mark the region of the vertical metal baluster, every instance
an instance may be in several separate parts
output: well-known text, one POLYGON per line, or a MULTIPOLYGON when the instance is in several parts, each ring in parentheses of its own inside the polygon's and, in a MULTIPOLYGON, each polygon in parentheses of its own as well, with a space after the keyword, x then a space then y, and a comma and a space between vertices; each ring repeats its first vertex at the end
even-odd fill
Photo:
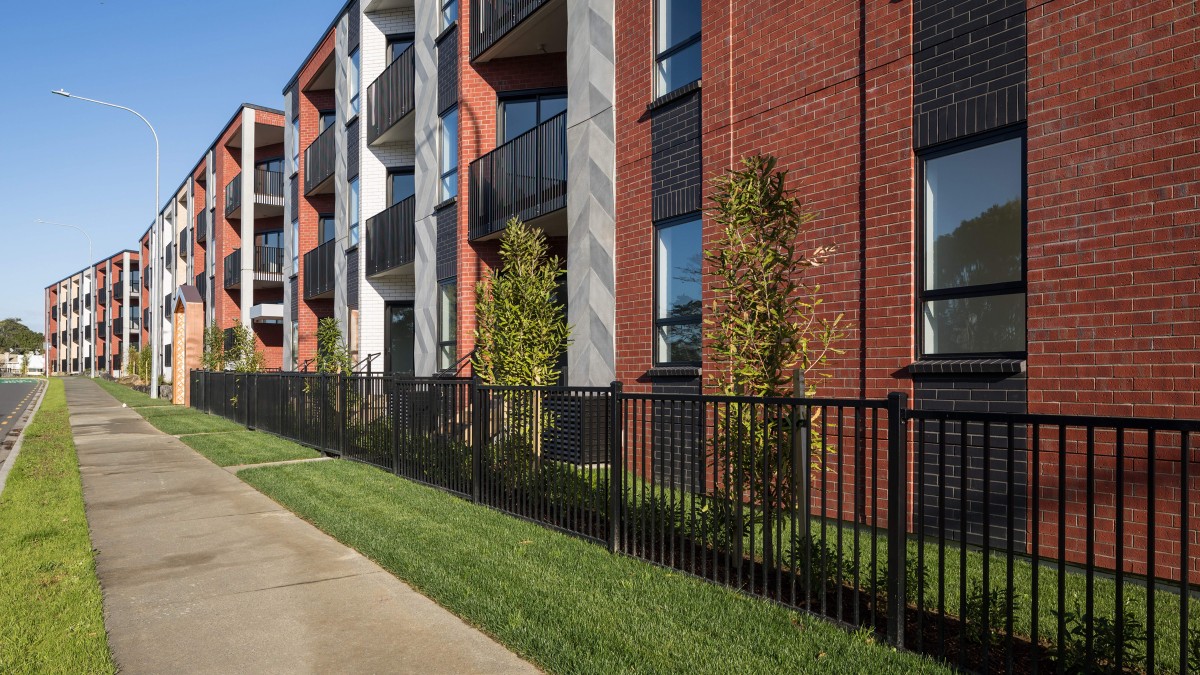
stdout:
POLYGON ((1086 490, 1087 494, 1086 505, 1086 567, 1085 608, 1086 626, 1085 664, 1085 672, 1091 672, 1094 658, 1094 641, 1095 635, 1094 616, 1094 575, 1095 555, 1094 544, 1095 522, 1095 458, 1094 427, 1089 424, 1086 428, 1086 490))
POLYGON ((1026 515, 1032 527, 1031 544, 1031 593, 1030 634, 1032 643, 1031 648, 1031 667, 1033 675, 1038 675, 1041 652, 1039 621, 1039 604, 1040 534, 1039 526, 1041 518, 1040 491, 1041 464, 1040 457, 1040 425, 1034 423, 1030 425, 1032 433, 1031 449, 1027 454, 1027 461, 1032 467, 1032 516, 1026 515))

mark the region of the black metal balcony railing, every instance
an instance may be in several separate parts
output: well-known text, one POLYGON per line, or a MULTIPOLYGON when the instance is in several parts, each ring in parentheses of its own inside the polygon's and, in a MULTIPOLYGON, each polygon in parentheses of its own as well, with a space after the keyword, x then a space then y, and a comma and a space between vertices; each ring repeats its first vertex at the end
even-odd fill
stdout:
POLYGON ((304 182, 305 194, 311 193, 333 175, 336 163, 335 138, 334 132, 338 125, 334 124, 323 131, 305 151, 304 182))
POLYGON ((72 308, 74 312, 78 313, 80 310, 80 298, 76 298, 72 300, 72 308))
POLYGON ((51 308, 50 314, 52 319, 57 319, 58 317, 58 307, 59 306, 55 305, 51 308))
POLYGON ((124 281, 122 280, 116 282, 113 286, 113 300, 119 303, 124 296, 123 289, 124 291, 124 281))
POLYGON ((197 215, 195 227, 195 241, 198 243, 203 243, 207 241, 208 219, 208 209, 202 209, 197 215))
POLYGON ((164 258, 167 269, 171 269, 174 265, 174 245, 171 243, 167 243, 164 248, 164 258))
POLYGON ((106 289, 99 289, 97 292, 97 303, 100 305, 107 305, 107 293, 106 289))
POLYGON ((225 215, 228 217, 241 207, 241 174, 239 173, 225 186, 225 215))
MULTIPOLYGON (((269 281, 283 281, 283 269, 284 249, 279 247, 255 246, 254 251, 254 256, 252 269, 256 280, 269 281)), ((224 288, 238 288, 241 283, 241 249, 236 249, 224 259, 224 288)))
POLYGON ((254 188, 256 202, 261 203, 282 206, 284 202, 284 177, 282 172, 260 168, 256 168, 254 174, 255 181, 254 188))
POLYGON ((567 184, 566 131, 566 113, 562 112, 478 159, 470 165, 470 202, 469 235, 471 239, 477 239, 503 230, 509 219, 513 217, 528 221, 566 207, 567 184))
POLYGON ((241 249, 236 249, 224 258, 223 274, 224 282, 224 288, 228 289, 240 286, 241 280, 241 249))
POLYGON ((471 59, 474 60, 498 42, 525 19, 541 8, 549 4, 552 0, 472 0, 471 5, 472 29, 470 39, 470 47, 471 59))
POLYGON ((368 142, 373 143, 402 119, 414 110, 415 102, 415 90, 414 86, 415 74, 414 50, 411 45, 395 59, 367 89, 367 122, 368 142))
POLYGON ((336 240, 329 240, 304 255, 304 299, 312 299, 330 292, 334 289, 335 280, 334 267, 334 255, 336 248, 336 240))
POLYGON ((208 299, 206 280, 204 273, 200 273, 195 276, 194 282, 194 286, 203 300, 207 301, 208 299))
POLYGON ((415 233, 414 225, 415 197, 410 197, 395 204, 366 221, 366 271, 368 275, 375 275, 413 262, 415 233))
POLYGON ((152 267, 147 267, 146 272, 142 277, 142 285, 148 290, 150 286, 150 280, 152 276, 153 272, 152 267))
POLYGON ((124 316, 119 316, 114 318, 111 325, 111 331, 114 336, 118 336, 123 333, 124 321, 124 316))

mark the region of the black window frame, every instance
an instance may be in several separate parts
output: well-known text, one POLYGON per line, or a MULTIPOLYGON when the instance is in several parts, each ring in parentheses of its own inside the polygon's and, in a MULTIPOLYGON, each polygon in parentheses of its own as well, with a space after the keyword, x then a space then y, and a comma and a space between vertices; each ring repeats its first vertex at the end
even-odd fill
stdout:
MULTIPOLYGON (((388 209, 398 203, 394 198, 394 189, 392 177, 398 175, 408 175, 413 177, 415 181, 415 166, 406 166, 404 167, 391 167, 387 169, 386 180, 386 192, 385 197, 388 209)), ((414 183, 414 197, 415 195, 415 182, 414 183)))
MULTIPOLYGON (((390 310, 394 307, 406 307, 412 311, 414 315, 414 325, 415 323, 415 302, 410 300, 404 301, 386 301, 384 307, 384 317, 386 322, 383 355, 383 373, 390 375, 396 375, 397 373, 391 369, 392 360, 391 355, 391 321, 390 310)), ((398 373, 402 377, 415 377, 416 371, 415 336, 414 336, 413 372, 409 373, 398 373)))
POLYGON ((440 25, 440 31, 445 31, 458 22, 461 12, 460 0, 442 0, 439 11, 440 25), (446 9, 452 5, 455 7, 453 18, 447 19, 446 9))
POLYGON ((701 236, 701 250, 703 255, 703 212, 697 211, 654 222, 652 236, 653 256, 652 283, 653 287, 651 312, 652 316, 652 364, 656 367, 701 367, 703 362, 703 285, 701 285, 701 312, 693 316, 659 319, 659 280, 658 275, 661 265, 658 242, 660 229, 669 227, 692 221, 699 221, 701 236), (701 359, 696 361, 660 361, 659 338, 659 330, 661 326, 694 325, 700 326, 701 332, 701 340, 700 347, 701 359))
POLYGON ((457 362, 457 330, 458 308, 458 290, 457 277, 450 277, 437 281, 436 334, 435 360, 438 371, 444 371, 453 368, 457 362), (442 320, 443 312, 442 302, 444 297, 443 286, 454 285, 454 311, 453 322, 455 329, 455 335, 453 340, 444 339, 442 320), (442 366, 442 353, 444 346, 453 348, 452 356, 448 365, 442 366))
MULTIPOLYGON (((703 32, 702 28, 687 38, 663 50, 658 43, 660 22, 662 18, 660 9, 663 2, 670 2, 671 0, 654 0, 652 34, 654 61, 653 84, 655 96, 661 97, 683 88, 699 80, 700 78, 691 81, 669 90, 659 90, 664 86, 659 81, 658 72, 661 63, 677 54, 701 41, 703 32)), ((701 69, 703 63, 701 55, 701 69)))
POLYGON ((337 237, 336 226, 336 219, 334 214, 330 213, 322 213, 317 216, 318 233, 318 246, 322 245, 330 241, 334 241, 337 237), (323 223, 326 219, 333 222, 332 235, 329 239, 321 239, 324 230, 323 223))
POLYGON ((914 313, 916 346, 919 361, 932 361, 987 359, 1026 359, 1028 353, 1028 143, 1025 124, 1020 124, 933 145, 921 149, 915 153, 915 171, 917 180, 916 201, 916 258, 915 271, 917 282, 914 313), (925 240, 926 204, 926 162, 962 152, 1018 138, 1021 146, 1021 280, 946 289, 927 290, 926 265, 927 244, 925 240), (924 304, 933 301, 1010 295, 1020 293, 1025 296, 1025 350, 1017 351, 933 353, 925 353, 925 331, 924 304))
POLYGON ((444 122, 447 116, 453 114, 455 118, 455 134, 454 143, 458 144, 458 133, 460 121, 459 116, 459 108, 457 104, 439 114, 438 119, 437 146, 439 170, 439 181, 438 185, 439 203, 447 202, 452 199, 456 199, 459 193, 459 186, 458 173, 461 160, 460 147, 455 150, 456 160, 453 168, 443 171, 442 162, 444 155, 444 122), (452 174, 455 176, 455 189, 452 195, 444 194, 445 179, 452 174))
POLYGON ((541 113, 542 99, 561 98, 566 101, 568 94, 567 88, 545 88, 541 89, 500 92, 497 96, 496 117, 496 142, 497 146, 504 144, 505 130, 505 116, 504 109, 507 104, 522 101, 536 101, 538 107, 537 116, 538 121, 534 128, 551 118, 543 119, 541 113))
MULTIPOLYGON (((281 175, 286 169, 286 157, 280 156, 255 161, 254 166, 255 169, 262 169, 278 161, 281 175)), ((265 169, 269 171, 271 169, 265 169)))
POLYGON ((330 127, 334 126, 336 123, 336 111, 331 109, 329 110, 318 110, 318 136, 330 127), (331 119, 330 123, 326 126, 325 121, 327 118, 331 119))
POLYGON ((349 89, 347 99, 350 113, 345 126, 349 126, 358 116, 361 110, 362 81, 361 80, 362 58, 361 49, 356 47, 347 57, 347 63, 348 67, 357 60, 357 65, 352 78, 348 74, 349 89))
POLYGON ((415 33, 408 32, 406 33, 390 34, 386 36, 385 53, 385 68, 390 65, 401 55, 415 44, 415 33), (404 49, 397 52, 392 48, 401 42, 407 42, 409 46, 404 49))

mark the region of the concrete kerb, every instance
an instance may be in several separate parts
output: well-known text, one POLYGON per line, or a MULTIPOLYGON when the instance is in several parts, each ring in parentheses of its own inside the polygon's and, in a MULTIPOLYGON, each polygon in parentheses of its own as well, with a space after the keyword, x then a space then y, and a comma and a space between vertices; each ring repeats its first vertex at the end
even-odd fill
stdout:
POLYGON ((39 388, 38 397, 35 403, 27 408, 18 422, 21 426, 21 431, 9 454, 0 468, 0 494, 2 494, 6 484, 7 478, 19 454, 29 423, 40 408, 49 384, 49 380, 42 379, 39 388))

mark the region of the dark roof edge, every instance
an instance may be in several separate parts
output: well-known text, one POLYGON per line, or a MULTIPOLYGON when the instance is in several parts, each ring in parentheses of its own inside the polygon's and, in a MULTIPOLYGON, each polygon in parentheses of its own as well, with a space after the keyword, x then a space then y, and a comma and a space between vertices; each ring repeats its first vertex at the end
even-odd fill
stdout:
POLYGON ((335 29, 342 16, 346 15, 350 7, 356 0, 347 0, 340 10, 336 13, 334 18, 328 26, 319 34, 320 36, 310 51, 304 58, 294 74, 288 81, 282 89, 281 94, 286 95, 287 93, 297 81, 305 66, 315 54, 324 38, 331 30, 335 29))

